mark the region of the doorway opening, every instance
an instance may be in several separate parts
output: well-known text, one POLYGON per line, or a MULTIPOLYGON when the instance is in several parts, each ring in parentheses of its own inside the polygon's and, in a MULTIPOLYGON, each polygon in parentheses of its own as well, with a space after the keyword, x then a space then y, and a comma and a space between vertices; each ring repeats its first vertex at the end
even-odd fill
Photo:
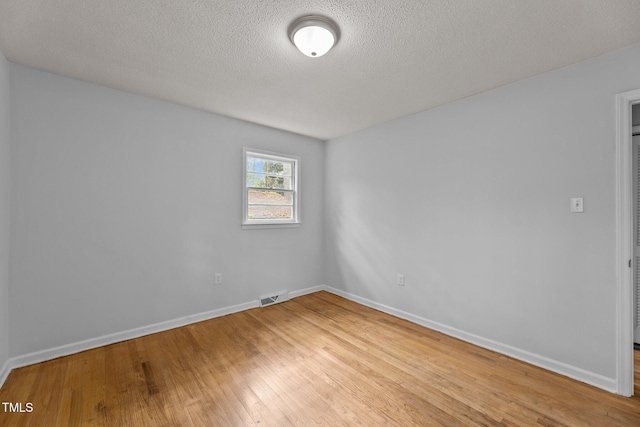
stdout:
MULTIPOLYGON (((634 371, 639 368, 638 363, 640 360, 640 103, 632 104, 632 144, 634 156, 633 187, 634 202, 633 207, 634 235, 634 255, 635 265, 633 283, 633 321, 634 333, 633 337, 634 345, 634 371)), ((634 390, 638 390, 640 386, 638 375, 634 375, 634 390)))
POLYGON ((632 396, 634 392, 634 326, 635 322, 634 281, 634 272, 638 266, 634 266, 636 250, 636 239, 634 239, 634 214, 636 210, 634 206, 634 165, 632 128, 633 130, 633 109, 635 104, 640 104, 640 89, 616 95, 616 280, 617 284, 616 305, 616 393, 626 396, 632 396))
POLYGON ((640 350, 640 103, 636 103, 631 106, 631 121, 632 129, 631 131, 633 159, 633 181, 632 185, 633 191, 633 237, 634 241, 633 248, 633 260, 632 264, 635 268, 633 270, 633 325, 634 331, 633 335, 634 347, 636 351, 640 350))

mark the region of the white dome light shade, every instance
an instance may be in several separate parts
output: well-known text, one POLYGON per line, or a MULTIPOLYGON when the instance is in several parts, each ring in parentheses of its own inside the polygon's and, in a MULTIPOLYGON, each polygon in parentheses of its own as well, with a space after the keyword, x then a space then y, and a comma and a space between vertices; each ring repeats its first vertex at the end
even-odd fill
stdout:
POLYGON ((318 57, 322 56, 330 50, 334 43, 334 37, 332 33, 323 27, 313 26, 300 28, 293 36, 293 41, 297 48, 305 55, 311 57, 318 57))
POLYGON ((327 53, 337 41, 338 37, 338 33, 337 28, 334 23, 327 18, 320 16, 313 15, 302 17, 293 22, 289 30, 289 38, 298 49, 305 55, 309 57, 320 57, 327 53))

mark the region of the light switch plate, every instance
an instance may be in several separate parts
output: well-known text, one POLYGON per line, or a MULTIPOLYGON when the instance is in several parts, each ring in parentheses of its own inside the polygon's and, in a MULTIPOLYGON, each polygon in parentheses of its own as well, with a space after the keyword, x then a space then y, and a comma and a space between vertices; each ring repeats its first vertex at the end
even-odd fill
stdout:
POLYGON ((584 211, 584 202, 583 198, 571 198, 571 212, 574 213, 583 213, 584 211))

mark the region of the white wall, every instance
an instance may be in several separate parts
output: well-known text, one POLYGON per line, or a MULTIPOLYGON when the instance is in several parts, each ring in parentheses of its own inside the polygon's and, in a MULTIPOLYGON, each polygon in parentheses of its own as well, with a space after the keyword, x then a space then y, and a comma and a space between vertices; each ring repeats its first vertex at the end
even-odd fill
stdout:
POLYGON ((403 118, 328 142, 325 151, 326 283, 354 295, 538 357, 607 379, 615 379, 615 221, 614 208, 615 94, 640 88, 640 46, 635 47, 516 83, 451 104, 403 118), (570 197, 585 197, 585 214, 570 214, 570 197), (405 287, 395 285, 397 272, 407 275, 405 287))
POLYGON ((10 195, 10 132, 9 119, 10 113, 9 90, 9 64, 0 51, 0 384, 3 384, 4 368, 9 356, 9 248, 10 232, 9 219, 10 209, 9 205, 10 195))
POLYGON ((253 301, 265 293, 283 289, 298 290, 322 284, 322 143, 316 140, 98 86, 11 64, 12 118, 12 284, 10 350, 13 357, 215 309, 253 301), (242 156, 243 145, 301 156, 301 227, 275 230, 241 230, 242 156), (213 286, 214 272, 223 272, 223 286, 213 286))

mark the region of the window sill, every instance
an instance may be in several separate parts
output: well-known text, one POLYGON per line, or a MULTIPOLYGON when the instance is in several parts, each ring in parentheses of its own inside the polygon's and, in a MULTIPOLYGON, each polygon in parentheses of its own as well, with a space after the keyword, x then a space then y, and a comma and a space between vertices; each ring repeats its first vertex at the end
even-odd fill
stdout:
POLYGON ((286 228, 293 228, 300 227, 301 223, 297 222, 298 223, 264 223, 246 224, 242 224, 242 229, 248 230, 251 229, 263 229, 286 228))

